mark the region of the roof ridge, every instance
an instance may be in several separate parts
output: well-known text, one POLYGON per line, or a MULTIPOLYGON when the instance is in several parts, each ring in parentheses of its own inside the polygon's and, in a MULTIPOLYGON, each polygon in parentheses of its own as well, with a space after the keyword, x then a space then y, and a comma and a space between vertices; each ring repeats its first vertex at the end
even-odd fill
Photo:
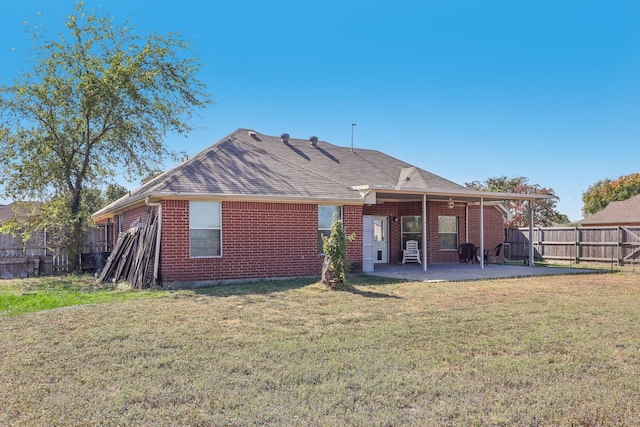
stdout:
MULTIPOLYGON (((390 173, 389 173, 376 165, 367 159, 363 156, 361 156, 355 151, 352 152, 356 155, 357 155, 364 161, 387 176, 392 179, 394 178, 399 179, 399 177, 394 177, 394 175, 390 173)), ((366 150, 368 151, 386 155, 386 154, 378 150, 366 150)), ((399 159, 402 163, 407 163, 403 161, 399 159)))

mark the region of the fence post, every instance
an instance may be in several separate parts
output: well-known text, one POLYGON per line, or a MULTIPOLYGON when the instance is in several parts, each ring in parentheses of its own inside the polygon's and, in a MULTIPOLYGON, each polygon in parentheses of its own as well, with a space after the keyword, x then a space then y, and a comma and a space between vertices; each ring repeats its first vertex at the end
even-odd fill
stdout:
POLYGON ((544 261, 544 233, 541 226, 538 226, 538 233, 537 250, 539 257, 541 261, 544 261))
POLYGON ((580 245, 580 231, 578 227, 575 227, 575 263, 578 264, 580 260, 579 261, 580 255, 579 257, 580 245))
POLYGON ((618 266, 622 266, 624 262, 622 254, 622 235, 623 231, 621 226, 618 226, 617 231, 617 264, 618 266))
POLYGON ((542 261, 544 261, 544 247, 545 249, 544 240, 544 232, 541 226, 538 226, 539 237, 538 240, 538 249, 539 255, 542 261))

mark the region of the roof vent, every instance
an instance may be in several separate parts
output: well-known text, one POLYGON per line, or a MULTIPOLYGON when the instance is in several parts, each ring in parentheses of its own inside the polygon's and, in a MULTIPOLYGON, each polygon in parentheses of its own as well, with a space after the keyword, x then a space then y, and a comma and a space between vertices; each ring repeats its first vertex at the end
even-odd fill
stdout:
POLYGON ((257 137, 256 136, 256 132, 254 131, 248 131, 249 136, 253 138, 257 137))
POLYGON ((283 143, 288 143, 289 141, 289 134, 287 133, 282 133, 281 135, 281 139, 283 143))
POLYGON ((310 139, 310 144, 315 147, 316 146, 318 141, 318 137, 314 136, 311 136, 310 139))

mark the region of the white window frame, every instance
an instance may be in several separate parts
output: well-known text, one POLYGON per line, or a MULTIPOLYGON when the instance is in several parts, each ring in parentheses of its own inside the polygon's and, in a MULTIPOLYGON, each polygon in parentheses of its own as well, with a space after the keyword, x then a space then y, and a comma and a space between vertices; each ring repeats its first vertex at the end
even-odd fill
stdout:
POLYGON ((422 232, 423 234, 422 225, 422 215, 405 215, 401 217, 401 241, 402 249, 406 249, 406 240, 417 240, 418 242, 419 249, 422 250, 422 232), (409 231, 405 230, 405 219, 412 218, 412 223, 413 221, 417 222, 420 231, 412 230, 409 231), (408 238, 405 236, 419 234, 419 238, 408 238))
POLYGON ((459 245, 459 217, 452 215, 439 215, 438 218, 438 246, 439 250, 444 251, 450 251, 457 250, 459 245), (441 231, 441 218, 453 218, 455 222, 455 226, 456 230, 455 233, 446 231, 445 232, 441 231), (440 236, 444 234, 450 234, 455 235, 454 248, 446 247, 442 247, 442 244, 440 236))
POLYGON ((341 205, 318 205, 318 253, 324 255, 322 235, 330 236, 331 224, 333 220, 333 213, 337 210, 339 217, 338 219, 342 220, 343 216, 343 210, 341 205), (331 219, 328 226, 324 227, 325 224, 321 224, 321 217, 322 215, 321 211, 326 209, 331 209, 331 219))
POLYGON ((218 258, 222 257, 222 206, 221 202, 211 202, 189 201, 189 246, 190 258, 218 258), (215 245, 210 248, 214 250, 214 253, 205 255, 193 255, 193 243, 192 230, 218 230, 218 253, 215 252, 215 245), (207 210, 213 213, 210 217, 206 215, 207 210), (205 209, 204 213, 198 210, 205 209))

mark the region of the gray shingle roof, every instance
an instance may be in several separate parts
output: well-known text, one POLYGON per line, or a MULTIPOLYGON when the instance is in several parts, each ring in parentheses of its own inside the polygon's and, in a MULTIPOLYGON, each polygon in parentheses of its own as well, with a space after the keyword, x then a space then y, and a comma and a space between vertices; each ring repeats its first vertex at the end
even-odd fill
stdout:
POLYGON ((579 222, 580 224, 585 225, 614 224, 640 224, 640 195, 635 196, 623 201, 610 202, 603 210, 589 216, 579 222))
POLYGON ((126 199, 147 194, 161 194, 174 195, 185 194, 259 196, 272 196, 287 199, 325 199, 342 200, 346 203, 363 201, 361 195, 350 187, 364 185, 403 186, 433 190, 463 190, 462 186, 378 151, 357 148, 352 151, 347 147, 340 147, 320 140, 314 147, 308 139, 290 139, 285 143, 278 137, 265 135, 246 129, 239 129, 185 162, 162 174, 101 211, 117 209, 119 205, 126 204, 126 199))
MULTIPOLYGON (((290 139, 285 143, 278 137, 264 135, 245 129, 240 129, 186 162, 135 191, 238 194, 245 195, 274 195, 286 197, 310 197, 314 198, 333 197, 360 200, 360 196, 350 187, 364 184, 387 185, 396 186, 403 169, 411 165, 375 150, 357 149, 353 151, 346 147, 340 147, 320 141, 313 147, 308 139, 290 139)), ((425 171, 416 169, 414 174, 421 177, 418 187, 426 186, 443 189, 459 189, 464 187, 425 171)))
POLYGON ((0 205, 0 224, 1 224, 12 219, 14 216, 13 208, 13 204, 8 204, 10 205, 0 205))
POLYGON ((13 219, 17 217, 24 218, 30 215, 40 215, 40 206, 38 203, 30 202, 13 202, 7 205, 0 205, 0 224, 2 224, 13 219))

